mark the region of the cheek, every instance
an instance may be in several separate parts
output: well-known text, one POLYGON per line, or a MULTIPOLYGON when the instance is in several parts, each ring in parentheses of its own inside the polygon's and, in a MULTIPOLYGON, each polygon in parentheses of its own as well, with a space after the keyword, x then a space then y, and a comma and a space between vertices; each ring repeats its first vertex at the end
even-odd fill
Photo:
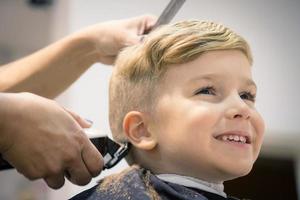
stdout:
POLYGON ((265 125, 264 121, 262 117, 259 113, 256 113, 254 116, 252 123, 253 128, 254 126, 256 136, 257 138, 261 138, 262 139, 264 135, 265 129, 265 125))
POLYGON ((208 132, 212 132, 215 128, 219 120, 220 114, 220 113, 214 105, 214 107, 206 105, 196 107, 194 106, 190 108, 189 112, 187 112, 184 118, 185 118, 186 126, 191 129, 195 128, 194 130, 199 133, 203 132, 204 133, 208 132))
POLYGON ((262 146, 264 135, 265 130, 265 126, 264 121, 262 117, 259 113, 256 113, 253 118, 251 123, 254 131, 255 143, 256 141, 254 152, 255 150, 254 154, 256 154, 256 158, 257 157, 260 151, 261 146, 262 146))
POLYGON ((207 103, 202 103, 182 100, 179 105, 179 99, 176 103, 172 102, 161 104, 157 107, 157 111, 155 117, 155 122, 152 131, 156 132, 160 142, 167 140, 169 143, 174 144, 188 145, 195 142, 204 141, 209 141, 205 138, 211 137, 217 125, 220 118, 220 112, 218 106, 207 103))
POLYGON ((199 151, 199 146, 204 149, 209 148, 210 144, 211 138, 215 130, 215 128, 219 118, 218 112, 215 110, 206 106, 199 106, 197 107, 193 106, 190 107, 185 107, 185 110, 181 110, 181 111, 169 116, 169 120, 164 128, 166 132, 165 134, 169 139, 169 146, 175 147, 173 146, 176 145, 176 149, 183 148, 181 152, 189 151, 187 152, 194 151, 199 151), (185 147, 189 147, 188 149, 185 147))

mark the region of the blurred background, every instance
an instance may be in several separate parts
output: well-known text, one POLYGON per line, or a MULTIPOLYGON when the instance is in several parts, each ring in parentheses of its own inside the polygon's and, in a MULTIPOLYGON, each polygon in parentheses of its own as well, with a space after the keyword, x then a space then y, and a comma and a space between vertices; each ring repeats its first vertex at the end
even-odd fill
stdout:
MULTIPOLYGON (((250 1, 242 0, 187 0, 172 22, 187 19, 196 19, 211 20, 223 23, 246 38, 252 48, 254 59, 254 78, 258 86, 257 108, 264 117, 266 124, 266 134, 262 152, 253 170, 248 176, 225 183, 225 191, 238 197, 254 199, 299 199, 300 187, 300 95, 299 91, 300 81, 300 56, 299 52, 300 42, 300 0, 254 0, 250 1)), ((96 0, 0 0, 0 64, 4 64, 29 54, 59 39, 84 27, 100 22, 137 16, 147 13, 159 15, 170 0, 124 0, 120 1, 96 0)), ((92 120, 95 128, 100 128, 103 132, 110 133, 108 122, 108 81, 111 71, 111 67, 100 64, 94 64, 82 77, 57 99, 60 104, 78 113, 85 118, 92 120)), ((122 162, 113 169, 104 172, 85 187, 74 186, 68 182, 59 190, 49 189, 43 181, 28 181, 14 170, 0 171, 0 199, 7 200, 25 200, 42 199, 49 200, 70 198, 81 191, 91 187, 102 177, 126 167, 126 163, 122 162)))

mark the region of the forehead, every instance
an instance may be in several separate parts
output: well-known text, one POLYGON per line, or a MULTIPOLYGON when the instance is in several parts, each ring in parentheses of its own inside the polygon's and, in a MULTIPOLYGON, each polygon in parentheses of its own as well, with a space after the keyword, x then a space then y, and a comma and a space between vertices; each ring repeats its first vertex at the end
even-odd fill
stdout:
POLYGON ((170 66, 164 76, 163 80, 163 84, 167 85, 170 83, 174 84, 179 83, 196 82, 199 80, 217 81, 218 82, 233 80, 239 81, 245 81, 249 84, 252 82, 254 84, 252 80, 251 67, 249 62, 247 58, 241 51, 237 50, 220 50, 216 51, 210 51, 203 54, 191 62, 170 66))

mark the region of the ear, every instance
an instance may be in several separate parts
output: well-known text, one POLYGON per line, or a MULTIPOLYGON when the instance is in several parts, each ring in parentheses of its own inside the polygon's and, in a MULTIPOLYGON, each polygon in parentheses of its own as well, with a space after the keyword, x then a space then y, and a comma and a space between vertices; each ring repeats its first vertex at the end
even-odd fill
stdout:
POLYGON ((148 124, 147 117, 146 115, 140 112, 136 111, 132 111, 128 113, 127 113, 123 121, 123 129, 127 137, 134 146, 140 149, 145 150, 150 150, 154 148, 157 144, 157 141, 155 135, 150 131, 149 130, 148 124))

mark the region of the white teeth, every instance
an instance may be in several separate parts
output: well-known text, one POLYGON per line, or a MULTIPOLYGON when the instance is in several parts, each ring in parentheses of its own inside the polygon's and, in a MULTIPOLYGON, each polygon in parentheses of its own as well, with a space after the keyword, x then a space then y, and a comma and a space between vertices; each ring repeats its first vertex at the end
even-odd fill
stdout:
POLYGON ((223 134, 222 139, 223 141, 227 141, 228 140, 228 136, 224 135, 223 134))
POLYGON ((245 136, 231 135, 224 135, 219 138, 223 141, 231 141, 243 143, 246 143, 246 138, 245 136))
POLYGON ((240 137, 236 135, 235 137, 234 135, 234 141, 238 142, 240 139, 240 137))
POLYGON ((242 143, 246 143, 246 138, 242 136, 240 136, 240 140, 242 143))

